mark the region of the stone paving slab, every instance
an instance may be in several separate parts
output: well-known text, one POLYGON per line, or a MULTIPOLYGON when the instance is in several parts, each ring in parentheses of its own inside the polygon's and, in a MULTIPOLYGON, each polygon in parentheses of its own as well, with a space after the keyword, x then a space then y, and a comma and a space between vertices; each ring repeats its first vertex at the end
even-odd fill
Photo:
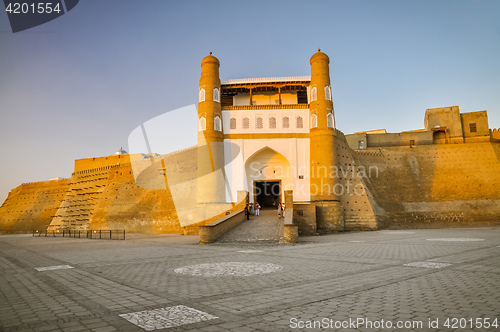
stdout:
POLYGON ((448 328, 443 325, 447 320, 464 318, 472 322, 497 319, 500 326, 500 228, 476 228, 472 229, 454 229, 365 232, 305 237, 296 245, 248 243, 231 243, 200 246, 196 236, 129 234, 126 241, 98 241, 62 238, 35 238, 25 235, 0 236, 0 331, 146 331, 132 321, 144 323, 150 329, 169 331, 409 331, 494 331, 500 328, 480 328, 476 325, 465 328, 448 328), (380 324, 380 320, 410 324, 422 322, 421 326, 383 328, 379 326, 335 327, 350 320, 362 319, 380 324), (426 241, 430 238, 475 238, 483 241, 426 241), (38 271, 34 268, 69 265, 72 269, 38 271), (176 273, 176 269, 183 271, 199 271, 192 275, 176 273), (427 268, 433 263, 445 263, 437 268, 427 268), (333 324, 316 328, 311 324, 326 323, 333 324), (429 326, 429 321, 438 322, 438 327, 429 326))

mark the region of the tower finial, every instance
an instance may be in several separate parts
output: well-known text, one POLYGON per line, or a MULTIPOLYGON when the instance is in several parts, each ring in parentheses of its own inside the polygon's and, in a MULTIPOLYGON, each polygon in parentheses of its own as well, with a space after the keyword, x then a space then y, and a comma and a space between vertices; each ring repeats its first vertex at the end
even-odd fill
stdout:
POLYGON ((210 50, 209 55, 212 55, 212 52, 210 50))
POLYGON ((318 47, 318 52, 321 51, 320 47, 319 49, 318 47))

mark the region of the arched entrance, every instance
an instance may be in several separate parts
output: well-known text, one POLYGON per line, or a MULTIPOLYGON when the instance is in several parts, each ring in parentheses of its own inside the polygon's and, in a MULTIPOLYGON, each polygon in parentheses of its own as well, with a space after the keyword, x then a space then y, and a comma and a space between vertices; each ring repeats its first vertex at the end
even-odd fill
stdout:
POLYGON ((433 133, 433 138, 434 144, 445 144, 446 142, 446 134, 445 130, 438 130, 433 133))
POLYGON ((252 155, 245 163, 245 168, 247 179, 247 185, 249 189, 251 203, 258 202, 264 208, 275 208, 279 202, 283 203, 283 197, 284 190, 291 189, 291 181, 290 177, 291 173, 290 163, 283 155, 268 147, 265 147, 252 155))

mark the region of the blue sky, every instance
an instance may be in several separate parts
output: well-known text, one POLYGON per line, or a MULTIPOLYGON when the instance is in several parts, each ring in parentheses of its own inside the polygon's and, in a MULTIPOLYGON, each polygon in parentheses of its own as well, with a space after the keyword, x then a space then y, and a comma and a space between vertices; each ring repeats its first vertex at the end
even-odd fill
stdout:
MULTIPOLYGON (((73 10, 57 19, 32 29, 12 34, 5 11, 0 13, 0 201, 4 200, 11 189, 22 183, 71 176, 75 159, 109 155, 121 147, 127 148, 128 135, 139 125, 165 112, 196 103, 201 59, 211 51, 221 62, 221 79, 235 78, 310 75, 309 57, 320 47, 329 57, 337 127, 345 133, 382 128, 395 132, 422 128, 425 108, 459 105, 461 112, 488 110, 490 128, 500 128, 500 0, 363 1, 246 1, 82 0, 73 10)), ((183 132, 174 135, 182 139, 183 132)))

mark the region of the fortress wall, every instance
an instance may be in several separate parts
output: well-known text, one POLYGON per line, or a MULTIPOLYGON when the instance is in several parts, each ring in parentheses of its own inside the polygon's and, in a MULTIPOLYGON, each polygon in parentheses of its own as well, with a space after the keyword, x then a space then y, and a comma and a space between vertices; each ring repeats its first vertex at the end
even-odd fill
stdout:
POLYGON ((10 192, 8 197, 0 208, 0 234, 11 233, 29 233, 35 230, 45 230, 50 223, 57 210, 64 198, 70 184, 70 179, 55 180, 21 184, 10 192))
POLYGON ((161 189, 149 189, 138 186, 135 181, 131 164, 125 164, 110 171, 106 182, 106 186, 100 195, 96 198, 92 208, 92 215, 89 222, 89 227, 93 229, 125 229, 129 232, 156 233, 182 233, 177 216, 173 201, 163 176, 160 171, 156 170, 155 178, 161 182, 161 189))
POLYGON ((491 141, 493 142, 500 143, 500 129, 494 129, 490 130, 491 141))
POLYGON ((189 149, 163 156, 168 181, 166 185, 161 158, 152 158, 148 160, 140 160, 133 163, 123 163, 119 165, 103 166, 93 169, 83 170, 73 173, 70 189, 65 199, 51 224, 51 229, 65 228, 78 229, 124 229, 128 232, 157 233, 184 233, 185 231, 180 225, 170 187, 174 185, 178 197, 184 195, 186 200, 195 196, 196 190, 191 180, 196 178, 196 160, 189 149))
POLYGON ((467 143, 465 144, 446 144, 409 147, 391 147, 372 149, 357 153, 354 158, 359 165, 377 167, 379 171, 378 176, 373 176, 366 180, 378 205, 386 211, 391 228, 431 227, 448 227, 498 225, 500 212, 500 143, 467 143))
MULTIPOLYGON (((127 163, 123 155, 79 160, 75 162, 76 167, 71 179, 39 182, 24 184, 12 190, 7 199, 0 208, 0 232, 30 232, 35 229, 43 230, 71 229, 125 229, 129 232, 170 233, 192 233, 197 231, 196 224, 206 224, 205 221, 182 228, 176 210, 192 211, 196 209, 196 148, 190 148, 158 158, 127 163), (163 158, 167 176, 166 184, 162 163, 163 158), (133 171, 140 174, 136 181, 133 171), (90 166, 97 166, 91 169, 83 169, 90 166), (172 193, 175 195, 175 205, 172 193), (117 160, 123 161, 118 165, 117 160), (175 188, 171 193, 170 187, 175 188)), ((223 216, 218 215, 207 221, 223 216)))
POLYGON ((339 182, 340 186, 335 189, 335 193, 339 196, 341 204, 343 208, 344 222, 344 226, 345 230, 375 230, 382 226, 377 223, 384 223, 386 217, 384 211, 378 207, 372 195, 371 190, 365 180, 365 173, 369 176, 370 169, 364 170, 358 162, 353 157, 354 152, 348 145, 344 135, 337 135, 337 166, 339 182))
POLYGON ((104 167, 114 166, 119 163, 123 164, 124 163, 130 163, 130 155, 111 155, 113 156, 100 157, 80 159, 75 160, 74 172, 80 172, 99 168, 104 167))
POLYGON ((76 172, 72 174, 71 183, 67 192, 48 229, 51 230, 56 230, 61 228, 83 230, 88 228, 89 223, 94 204, 106 186, 110 170, 119 166, 115 166, 76 172))

